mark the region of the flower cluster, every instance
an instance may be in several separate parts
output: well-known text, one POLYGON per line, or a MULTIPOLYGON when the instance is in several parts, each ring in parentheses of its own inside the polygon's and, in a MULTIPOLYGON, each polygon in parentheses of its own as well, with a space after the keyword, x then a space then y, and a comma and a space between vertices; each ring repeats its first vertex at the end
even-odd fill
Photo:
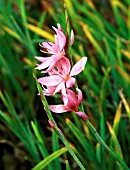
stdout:
MULTIPOLYGON (((82 92, 80 89, 76 88, 77 93, 75 94, 76 93, 69 88, 73 87, 75 84, 76 80, 74 76, 80 73, 84 68, 87 61, 87 57, 82 57, 72 68, 70 61, 67 56, 65 50, 67 43, 67 38, 64 33, 59 23, 57 28, 53 27, 56 33, 54 36, 55 40, 55 43, 49 42, 43 42, 41 46, 43 47, 43 48, 42 52, 50 54, 50 56, 48 57, 34 57, 42 63, 36 65, 38 66, 35 68, 42 71, 42 73, 46 73, 49 75, 38 79, 39 82, 42 86, 44 94, 48 96, 53 95, 57 93, 60 93, 64 104, 60 105, 50 105, 49 107, 51 111, 57 113, 61 113, 70 111, 74 111, 77 115, 85 119, 89 118, 86 114, 78 110, 78 106, 79 106, 82 100, 82 92)), ((74 34, 72 29, 71 34, 69 42, 70 40, 70 45, 72 45, 74 41, 74 34)))

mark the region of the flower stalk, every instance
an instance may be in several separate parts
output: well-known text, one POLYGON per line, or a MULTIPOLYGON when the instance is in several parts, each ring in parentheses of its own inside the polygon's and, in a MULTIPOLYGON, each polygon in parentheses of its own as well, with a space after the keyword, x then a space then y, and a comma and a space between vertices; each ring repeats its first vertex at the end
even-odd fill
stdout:
POLYGON ((43 77, 38 79, 38 80, 35 78, 40 95, 48 117, 50 126, 55 130, 60 138, 64 144, 68 149, 68 150, 79 166, 82 170, 86 170, 78 158, 73 151, 62 132, 57 126, 57 125, 50 111, 50 110, 55 113, 61 113, 71 111, 73 112, 83 119, 90 130, 98 142, 100 142, 111 155, 114 159, 118 160, 118 162, 126 169, 124 170, 129 170, 129 168, 121 157, 105 143, 89 120, 88 121, 88 116, 85 114, 84 109, 82 104, 83 95, 82 97, 82 92, 79 88, 74 88, 77 86, 75 77, 74 76, 80 73, 85 67, 85 65, 87 61, 87 57, 82 57, 80 61, 78 61, 72 68, 72 63, 70 57, 69 50, 74 41, 74 35, 72 30, 71 32, 71 36, 68 32, 68 26, 67 28, 67 32, 66 37, 59 23, 57 28, 53 27, 56 33, 55 38, 55 43, 49 42, 43 42, 42 45, 43 48, 42 52, 47 53, 52 56, 46 57, 37 57, 35 58, 41 62, 41 64, 37 64, 37 68, 36 69, 42 70, 42 73, 47 73, 48 75, 47 77, 43 77), (50 105, 49 104, 49 107, 45 97, 45 95, 49 96, 58 93, 59 93, 63 102, 63 104, 55 105, 50 105), (82 111, 79 110, 79 107, 81 103, 81 108, 82 111), (42 89, 39 84, 39 82, 42 86, 42 89))
POLYGON ((51 113, 49 108, 48 103, 45 96, 39 83, 36 77, 34 76, 36 75, 33 75, 35 79, 37 87, 41 97, 41 100, 45 108, 45 110, 49 119, 49 123, 52 128, 57 132, 58 136, 62 141, 67 148, 69 152, 74 159, 77 163, 81 169, 82 170, 86 170, 85 168, 74 152, 73 150, 67 141, 64 135, 63 136, 63 131, 61 134, 61 129, 59 132, 59 128, 58 128, 56 123, 51 113))

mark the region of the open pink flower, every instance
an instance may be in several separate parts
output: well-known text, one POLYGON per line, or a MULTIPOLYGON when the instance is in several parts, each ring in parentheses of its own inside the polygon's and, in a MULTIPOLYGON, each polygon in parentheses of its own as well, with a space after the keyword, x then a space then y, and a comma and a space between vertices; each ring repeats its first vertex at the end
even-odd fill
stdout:
MULTIPOLYGON (((64 50, 66 43, 66 37, 59 23, 58 25, 57 23, 58 29, 52 26, 53 29, 55 30, 56 34, 54 35, 55 39, 55 43, 49 42, 44 42, 42 43, 42 47, 45 48, 46 51, 43 50, 44 53, 48 53, 54 55, 58 54, 65 55, 65 50, 64 50)), ((74 35, 73 30, 71 30, 70 43, 72 45, 74 41, 74 35)))
POLYGON ((67 101, 68 101, 66 105, 66 100, 65 102, 64 97, 62 98, 64 103, 64 105, 49 105, 50 110, 53 112, 57 113, 61 113, 70 111, 74 111, 79 117, 81 117, 86 120, 87 118, 88 120, 88 116, 84 113, 80 111, 78 111, 78 107, 82 101, 82 92, 81 90, 77 88, 76 90, 78 91, 78 95, 75 94, 72 90, 68 89, 67 88, 67 93, 66 98, 67 96, 67 101))
POLYGON ((55 68, 54 68, 49 72, 49 76, 37 79, 43 85, 49 87, 55 87, 55 90, 53 94, 57 93, 57 92, 61 91, 62 94, 65 98, 66 94, 66 88, 68 88, 72 87, 75 83, 75 79, 76 78, 72 77, 80 73, 84 68, 87 61, 87 57, 84 57, 80 60, 71 68, 70 62, 68 58, 63 57, 55 63, 55 68))
POLYGON ((44 42, 43 41, 42 46, 47 50, 42 52, 48 53, 53 55, 58 54, 64 55, 65 53, 64 48, 66 44, 66 36, 65 36, 61 27, 59 23, 58 25, 57 23, 58 29, 54 27, 51 27, 55 30, 56 34, 54 35, 55 39, 55 43, 49 42, 44 42))
MULTIPOLYGON (((41 62, 41 64, 37 64, 37 65, 36 69, 41 70, 45 70, 43 69, 49 68, 46 70, 42 72, 46 73, 52 69, 55 65, 56 60, 57 61, 65 55, 65 48, 64 50, 66 43, 66 36, 65 36, 61 27, 59 23, 58 25, 57 23, 58 29, 54 27, 52 28, 55 30, 56 34, 54 35, 55 39, 55 43, 49 42, 44 42, 43 41, 42 46, 45 50, 41 50, 42 52, 51 54, 53 56, 49 57, 34 57, 41 62)), ((72 45, 74 41, 74 34, 72 29, 71 33, 70 44, 72 45)))

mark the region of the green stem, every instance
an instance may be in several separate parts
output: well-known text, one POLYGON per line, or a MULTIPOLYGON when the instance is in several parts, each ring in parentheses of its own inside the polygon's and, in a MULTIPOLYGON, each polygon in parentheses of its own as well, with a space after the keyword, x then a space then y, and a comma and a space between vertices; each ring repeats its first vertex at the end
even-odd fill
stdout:
POLYGON ((86 122, 86 123, 92 133, 100 144, 102 144, 105 148, 111 155, 114 159, 119 161, 119 162, 122 166, 122 168, 123 166, 125 170, 130 170, 130 169, 126 164, 122 158, 110 148, 109 148, 99 135, 94 127, 88 119, 86 122))
POLYGON ((60 132, 56 126, 55 130, 57 131, 58 135, 64 144, 67 148, 69 152, 74 159, 81 169, 82 170, 87 170, 85 168, 78 158, 75 154, 74 152, 65 138, 60 132))

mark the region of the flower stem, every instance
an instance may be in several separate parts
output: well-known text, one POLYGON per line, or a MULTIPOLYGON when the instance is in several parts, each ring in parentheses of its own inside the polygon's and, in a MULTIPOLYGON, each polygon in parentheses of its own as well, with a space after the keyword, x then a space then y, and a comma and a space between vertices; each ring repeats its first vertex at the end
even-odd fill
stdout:
POLYGON ((87 170, 85 168, 76 155, 67 141, 64 136, 60 133, 58 129, 56 127, 56 130, 58 134, 58 135, 64 144, 67 148, 69 152, 74 159, 81 169, 82 170, 87 170))
POLYGON ((69 152, 74 159, 77 163, 81 169, 82 170, 86 170, 85 168, 76 155, 69 144, 66 139, 58 128, 56 123, 50 111, 46 98, 44 95, 44 92, 43 94, 42 89, 35 75, 33 75, 35 79, 37 87, 41 97, 41 100, 44 106, 48 117, 51 122, 54 123, 54 128, 55 126, 54 131, 55 129, 57 133, 59 138, 61 139, 64 144, 67 148, 69 152))
POLYGON ((115 160, 119 160, 118 161, 122 166, 122 168, 123 166, 125 170, 130 170, 130 169, 126 164, 122 158, 116 153, 107 145, 106 144, 102 139, 99 134, 98 134, 96 130, 89 120, 87 120, 86 123, 92 133, 100 144, 102 144, 105 148, 111 155, 115 160))

